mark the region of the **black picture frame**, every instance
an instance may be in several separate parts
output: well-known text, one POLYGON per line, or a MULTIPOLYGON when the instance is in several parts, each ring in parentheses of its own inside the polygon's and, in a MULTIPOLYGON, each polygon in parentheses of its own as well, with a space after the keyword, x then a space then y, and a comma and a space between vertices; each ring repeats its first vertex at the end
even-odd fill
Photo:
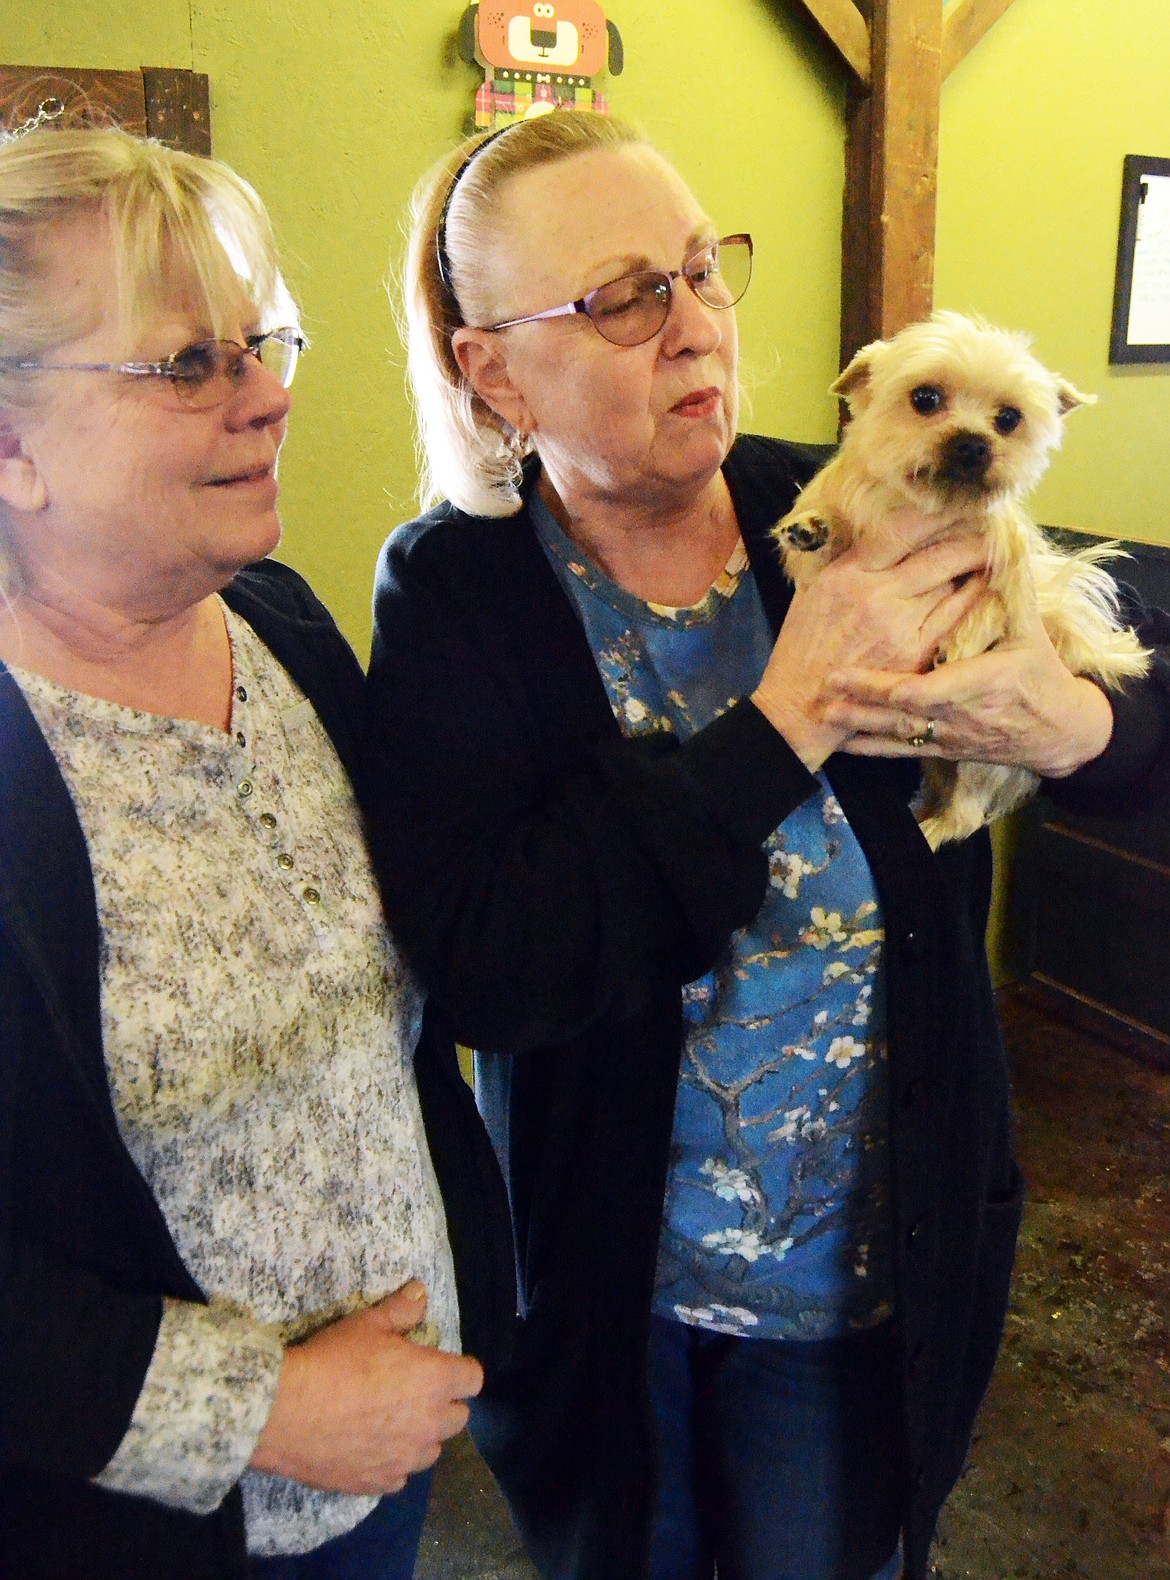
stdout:
POLYGON ((1170 363, 1170 338, 1165 343, 1131 342, 1129 338, 1139 218, 1147 190, 1146 179, 1151 176, 1170 180, 1170 158, 1135 155, 1126 155, 1124 161, 1123 183, 1109 360, 1111 364, 1170 363))

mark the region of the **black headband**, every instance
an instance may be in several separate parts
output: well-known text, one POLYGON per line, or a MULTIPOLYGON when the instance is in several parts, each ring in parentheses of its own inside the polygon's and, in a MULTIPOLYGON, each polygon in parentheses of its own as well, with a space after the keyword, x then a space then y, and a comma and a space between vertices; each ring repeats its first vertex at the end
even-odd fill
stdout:
POLYGON ((436 230, 436 256, 440 281, 454 300, 455 294, 446 242, 446 234, 448 215, 454 193, 468 168, 486 147, 511 128, 510 124, 494 131, 471 151, 455 173, 447 192, 436 230))

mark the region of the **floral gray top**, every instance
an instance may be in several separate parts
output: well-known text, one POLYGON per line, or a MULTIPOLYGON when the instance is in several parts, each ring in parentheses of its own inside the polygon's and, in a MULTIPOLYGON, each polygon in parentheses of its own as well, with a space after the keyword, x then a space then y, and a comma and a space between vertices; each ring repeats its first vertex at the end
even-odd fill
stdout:
POLYGON ((315 711, 247 624, 224 607, 235 673, 230 731, 145 713, 59 687, 41 676, 13 669, 70 789, 90 849, 100 926, 103 1039, 109 1083, 122 1138, 160 1205, 180 1254, 211 1304, 167 1301, 152 1362, 127 1434, 98 1482, 198 1512, 210 1511, 241 1478, 250 1552, 305 1552, 356 1525, 377 1500, 320 1491, 245 1470, 274 1398, 283 1345, 418 1278, 427 1286, 433 1337, 446 1350, 460 1346, 454 1276, 441 1198, 429 1158, 411 1061, 421 1015, 421 998, 386 929, 352 788, 315 711))

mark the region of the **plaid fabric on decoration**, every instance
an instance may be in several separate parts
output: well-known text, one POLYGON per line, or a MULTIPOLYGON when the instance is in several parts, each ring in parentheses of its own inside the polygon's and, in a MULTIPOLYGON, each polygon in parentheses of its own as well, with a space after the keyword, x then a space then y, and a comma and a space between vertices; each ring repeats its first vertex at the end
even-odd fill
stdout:
POLYGON ((584 79, 552 77, 534 81, 531 76, 489 76, 478 89, 475 102, 474 127, 476 131, 493 131, 526 118, 533 113, 535 106, 554 108, 558 110, 592 110, 603 114, 609 112, 606 98, 584 79))
POLYGON ((490 128, 493 123, 493 85, 486 80, 478 90, 476 96, 474 122, 476 131, 490 128))

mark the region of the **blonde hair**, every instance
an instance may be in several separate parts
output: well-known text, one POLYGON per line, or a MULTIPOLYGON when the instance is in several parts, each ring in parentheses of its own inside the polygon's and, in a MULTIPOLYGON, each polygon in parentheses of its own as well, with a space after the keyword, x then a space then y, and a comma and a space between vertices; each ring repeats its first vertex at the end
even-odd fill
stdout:
MULTIPOLYGON (((0 139, 0 409, 21 407, 32 399, 37 376, 4 367, 3 359, 40 361, 57 346, 85 330, 48 288, 46 264, 56 228, 88 213, 102 216, 108 224, 115 264, 119 308, 125 322, 135 326, 173 303, 177 292, 188 292, 216 337, 226 337, 233 315, 238 317, 241 295, 257 314, 259 329, 297 324, 296 308, 280 274, 271 224, 259 198, 250 185, 222 163, 182 152, 112 127, 46 125, 0 139)), ((15 592, 20 579, 0 523, 0 590, 15 592)))
POLYGON ((421 498, 424 508, 445 497, 470 513, 499 516, 514 514, 520 507, 521 466, 527 443, 473 391, 456 363, 451 341, 453 331, 465 324, 479 325, 492 318, 494 308, 486 294, 481 263, 487 248, 500 239, 499 198, 503 185, 522 172, 595 150, 647 144, 642 134, 620 120, 588 111, 550 113, 460 145, 425 175, 412 200, 407 247, 399 284, 390 286, 407 355, 408 378, 416 417, 421 498), (440 240, 443 244, 444 266, 440 266, 440 240))
MULTIPOLYGON (((212 333, 222 335, 243 296, 269 328, 295 320, 295 309, 279 272, 270 221, 253 187, 222 163, 182 152, 114 128, 48 126, 0 140, 0 358, 36 360, 80 331, 47 288, 44 261, 55 227, 87 213, 100 214, 108 223, 115 262, 119 307, 128 322, 135 325, 173 302, 177 289, 189 291, 206 314, 212 333)), ((26 398, 29 380, 0 366, 0 406, 17 404, 26 398)))

